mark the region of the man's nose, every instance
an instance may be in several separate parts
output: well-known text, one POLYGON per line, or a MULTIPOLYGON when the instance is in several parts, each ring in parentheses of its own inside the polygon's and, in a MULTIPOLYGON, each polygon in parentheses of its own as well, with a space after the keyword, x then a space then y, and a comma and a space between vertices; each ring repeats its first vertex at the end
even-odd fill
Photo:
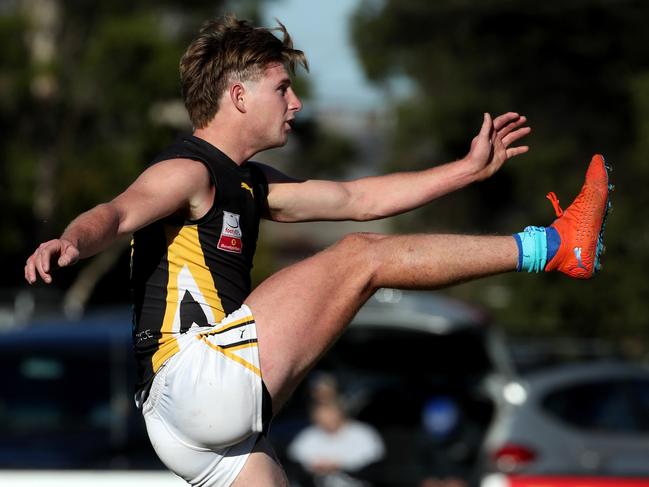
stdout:
POLYGON ((291 87, 289 87, 290 98, 289 99, 289 109, 290 109, 296 112, 300 111, 302 107, 302 103, 291 87))

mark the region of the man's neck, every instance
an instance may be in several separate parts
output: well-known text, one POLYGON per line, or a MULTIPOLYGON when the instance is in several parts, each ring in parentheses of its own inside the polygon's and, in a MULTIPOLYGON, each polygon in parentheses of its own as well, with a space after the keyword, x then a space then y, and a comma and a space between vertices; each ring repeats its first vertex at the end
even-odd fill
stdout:
POLYGON ((242 138, 240 133, 234 134, 227 130, 219 130, 215 128, 213 124, 209 124, 207 127, 195 130, 193 135, 206 141, 216 147, 238 165, 242 165, 251 157, 255 154, 255 151, 249 149, 243 143, 242 138))

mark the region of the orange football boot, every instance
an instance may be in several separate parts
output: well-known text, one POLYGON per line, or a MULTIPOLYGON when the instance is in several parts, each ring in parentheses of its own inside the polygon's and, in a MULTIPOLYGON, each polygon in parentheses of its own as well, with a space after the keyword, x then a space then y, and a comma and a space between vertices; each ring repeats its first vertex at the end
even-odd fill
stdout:
POLYGON ((559 201, 553 191, 547 195, 553 205, 558 218, 550 226, 555 228, 561 239, 560 247, 552 259, 547 263, 545 271, 552 271, 557 270, 573 278, 588 279, 601 269, 600 256, 605 249, 603 242, 603 233, 608 212, 611 206, 609 195, 613 188, 609 181, 608 173, 612 168, 606 164, 603 155, 595 154, 592 159, 586 174, 583 187, 571 205, 564 212, 559 205, 559 201))

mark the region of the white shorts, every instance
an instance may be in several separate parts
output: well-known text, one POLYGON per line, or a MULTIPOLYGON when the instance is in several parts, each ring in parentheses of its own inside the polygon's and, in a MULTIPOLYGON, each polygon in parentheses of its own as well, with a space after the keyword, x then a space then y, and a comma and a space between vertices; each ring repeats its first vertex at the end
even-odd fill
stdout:
POLYGON ((193 327, 178 338, 179 350, 156 373, 147 399, 143 406, 143 412, 149 437, 158 456, 168 468, 194 486, 229 486, 240 472, 259 437, 270 408, 270 397, 262 384, 255 322, 249 308, 245 305, 212 327, 193 327))

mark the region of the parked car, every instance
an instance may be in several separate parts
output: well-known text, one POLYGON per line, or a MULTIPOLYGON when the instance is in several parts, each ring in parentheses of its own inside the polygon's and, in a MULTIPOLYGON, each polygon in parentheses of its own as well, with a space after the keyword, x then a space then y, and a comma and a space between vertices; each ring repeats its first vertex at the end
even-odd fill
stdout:
POLYGON ((458 477, 472 484, 477 480, 475 466, 483 436, 492 418, 493 406, 483 387, 485 377, 503 370, 505 358, 499 332, 489 324, 487 317, 478 309, 436 293, 384 289, 379 291, 361 310, 352 323, 298 390, 283 412, 273 422, 269 435, 287 469, 292 485, 305 485, 304 472, 287 457, 287 446, 300 430, 309 424, 308 408, 310 383, 324 374, 335 377, 351 415, 375 427, 385 442, 387 454, 383 461, 364 472, 362 478, 377 487, 416 486, 424 479, 458 477), (440 428, 438 419, 445 415, 447 422, 446 428, 440 428))
POLYGON ((482 487, 649 487, 649 478, 644 478, 583 476, 535 475, 518 475, 490 474, 482 481, 482 487))
MULTIPOLYGON (((6 381, 0 394, 0 485, 99 485, 99 479, 128 486, 184 484, 164 469, 151 448, 140 415, 133 405, 134 373, 129 309, 92 313, 77 322, 46 320, 0 332, 0 362, 6 381)), ((494 353, 497 334, 480 310, 434 293, 381 290, 368 302, 349 329, 318 366, 318 370, 335 373, 355 416, 378 427, 387 446, 387 457, 374 473, 377 486, 415 485, 423 475, 435 475, 437 453, 452 441, 455 449, 451 459, 455 470, 470 477, 482 434, 489 423, 493 407, 479 385, 497 367, 494 353), (458 427, 452 438, 434 438, 423 431, 421 418, 430 400, 441 397, 455 401, 458 413, 458 427)), ((308 421, 306 400, 307 383, 271 427, 271 436, 290 473, 294 471, 285 454, 287 444, 308 421)))
POLYGON ((110 480, 123 487, 131 485, 143 486, 184 485, 182 481, 166 471, 151 448, 140 414, 133 405, 134 376, 135 365, 132 356, 130 313, 125 309, 92 314, 81 321, 71 323, 66 320, 44 320, 29 326, 0 331, 0 368, 3 372, 3 385, 0 395, 0 485, 10 486, 97 485, 110 480))
MULTIPOLYGON (((387 449, 386 459, 365 473, 376 487, 416 486, 424 478, 459 477, 473 484, 480 445, 493 416, 494 406, 484 387, 485 378, 508 369, 500 334, 479 309, 435 293, 383 289, 365 305, 344 334, 320 362, 311 378, 324 372, 336 376, 351 415, 374 426, 382 436, 387 449), (436 422, 440 412, 447 416, 446 430, 440 430, 436 422)), ((118 478, 115 483, 125 487, 129 484, 119 475, 136 471, 138 485, 164 485, 163 481, 183 483, 164 470, 150 446, 140 415, 132 403, 134 364, 132 357, 130 314, 128 309, 90 314, 78 322, 48 320, 0 333, 0 363, 7 378, 0 397, 0 485, 19 485, 17 477, 36 485, 96 485, 87 477, 118 478)), ((311 379, 307 379, 271 427, 270 435, 292 481, 303 473, 286 456, 287 445, 309 421, 307 398, 311 379)))
POLYGON ((639 477, 649 481, 649 370, 646 366, 607 361, 555 366, 523 375, 519 379, 492 384, 496 411, 484 443, 482 457, 486 472, 508 474, 504 477, 490 476, 492 484, 483 482, 484 487, 499 485, 493 482, 494 478, 506 478, 514 482, 500 485, 521 485, 527 477, 536 475, 604 477, 639 477))

